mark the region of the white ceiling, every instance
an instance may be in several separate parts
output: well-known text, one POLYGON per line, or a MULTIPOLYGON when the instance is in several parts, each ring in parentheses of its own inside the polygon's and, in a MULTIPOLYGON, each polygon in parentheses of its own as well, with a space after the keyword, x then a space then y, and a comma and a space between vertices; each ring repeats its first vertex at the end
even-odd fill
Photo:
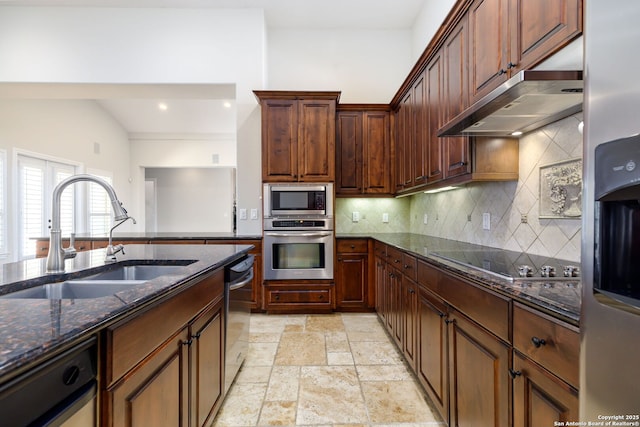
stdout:
MULTIPOLYGON (((341 28, 378 29, 407 29, 412 27, 415 19, 425 2, 439 0, 0 0, 1 6, 92 7, 145 8, 258 8, 264 10, 267 27, 274 28, 337 29, 341 28)), ((153 85, 135 85, 143 88, 125 87, 114 87, 86 88, 82 85, 58 87, 39 87, 25 85, 17 91, 28 98, 29 91, 37 89, 38 98, 44 98, 43 93, 51 93, 47 98, 80 98, 84 90, 105 92, 105 97, 88 96, 95 100, 130 133, 172 133, 176 134, 195 133, 235 133, 235 106, 233 96, 229 96, 229 88, 220 91, 215 87, 198 93, 210 93, 208 99, 191 99, 188 95, 180 94, 180 88, 166 89, 157 92, 153 85), (169 106, 167 111, 158 111, 158 102, 164 102, 169 106), (223 101, 232 102, 231 108, 223 107, 223 101), (139 92, 126 92, 134 89, 139 92)))

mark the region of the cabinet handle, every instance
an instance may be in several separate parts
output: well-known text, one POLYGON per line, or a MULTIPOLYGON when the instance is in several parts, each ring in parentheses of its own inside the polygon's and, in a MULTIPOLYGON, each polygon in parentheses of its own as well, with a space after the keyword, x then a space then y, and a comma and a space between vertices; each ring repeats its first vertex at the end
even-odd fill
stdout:
POLYGON ((410 265, 406 264, 404 265, 404 269, 409 269, 412 267, 410 265))
POLYGON ((450 165, 450 166, 455 167, 465 166, 469 163, 462 161, 461 162, 455 163, 450 165))
POLYGON ((507 71, 503 69, 500 69, 498 73, 498 77, 499 76, 503 75, 507 73, 507 71))
POLYGON ((353 245, 350 245, 351 250, 352 249, 355 249, 355 245, 351 244, 353 245))
POLYGON ((514 379, 517 377, 522 375, 522 372, 520 371, 514 371, 513 369, 509 369, 509 373, 513 380, 514 379))
POLYGON ((410 294, 415 294, 415 290, 411 288, 408 290, 410 294))
POLYGON ((182 341, 181 344, 185 346, 190 346, 192 344, 193 340, 191 337, 190 339, 186 341, 182 341))
POLYGON ((445 323, 447 324, 451 324, 455 323, 455 319, 445 319, 445 323))
POLYGON ((199 339, 201 335, 201 332, 199 332, 191 336, 192 339, 199 339))
POLYGON ((323 295, 321 294, 317 297, 321 300, 323 299, 323 295))
POLYGON ((445 316, 445 314, 440 312, 438 312, 439 317, 444 318, 445 316))
POLYGON ((274 298, 276 301, 279 300, 279 296, 277 293, 274 297, 274 298))
POLYGON ((534 336, 534 337, 531 338, 531 340, 535 347, 538 348, 546 344, 546 342, 545 340, 534 336))
POLYGON ((395 264, 396 262, 396 264, 400 262, 400 260, 399 259, 395 259, 394 262, 395 264))
POLYGON ((507 69, 511 69, 516 67, 517 64, 514 64, 514 63, 510 61, 507 65, 507 69))
POLYGON ((344 260, 342 258, 338 258, 338 261, 341 262, 344 260))

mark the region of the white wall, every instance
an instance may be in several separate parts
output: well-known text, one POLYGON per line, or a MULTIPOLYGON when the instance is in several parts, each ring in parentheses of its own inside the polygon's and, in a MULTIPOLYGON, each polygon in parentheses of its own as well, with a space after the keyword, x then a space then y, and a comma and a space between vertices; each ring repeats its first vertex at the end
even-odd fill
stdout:
POLYGON ((376 31, 372 30, 331 30, 269 29, 268 39, 268 88, 275 90, 318 90, 341 91, 340 103, 389 103, 416 61, 411 61, 411 33, 407 30, 376 31))
POLYGON ((421 11, 414 22, 412 34, 412 59, 414 63, 420 56, 441 25, 448 14, 456 3, 456 0, 426 0, 421 11))
MULTIPOLYGON (((84 100, 16 100, 0 99, 0 149, 6 149, 9 167, 7 189, 17 188, 14 174, 13 161, 17 151, 29 152, 52 158, 81 164, 87 170, 98 170, 111 172, 118 196, 126 208, 132 212, 132 190, 129 180, 129 142, 126 131, 94 101, 84 100), (99 144, 99 153, 94 152, 94 143, 99 144)), ((18 213, 12 208, 17 205, 15 192, 9 191, 7 203, 9 224, 16 224, 15 217, 18 213)), ((15 242, 16 238, 14 228, 9 226, 8 233, 9 242, 15 242)), ((122 226, 126 231, 128 222, 122 226)))
POLYGON ((232 208, 235 170, 231 168, 148 168, 146 172, 146 178, 155 178, 156 186, 156 217, 158 230, 165 232, 231 232, 233 228, 232 208))
MULTIPOLYGON (((238 144, 253 153, 260 153, 260 124, 251 118, 258 106, 251 90, 263 88, 265 73, 265 26, 263 12, 259 10, 170 9, 94 8, 0 7, 0 82, 129 83, 236 83, 237 126, 244 129, 238 133, 238 144), (246 126, 255 126, 256 130, 248 131, 246 126)), ((254 160, 239 155, 237 168, 246 184, 238 186, 238 207, 259 208, 261 173, 254 160)), ((259 221, 239 223, 239 234, 259 234, 261 227, 259 221)), ((139 179, 139 164, 131 163, 130 175, 137 177, 132 183, 138 194, 144 194, 144 181, 139 179)), ((144 198, 138 202, 144 207, 144 198)))

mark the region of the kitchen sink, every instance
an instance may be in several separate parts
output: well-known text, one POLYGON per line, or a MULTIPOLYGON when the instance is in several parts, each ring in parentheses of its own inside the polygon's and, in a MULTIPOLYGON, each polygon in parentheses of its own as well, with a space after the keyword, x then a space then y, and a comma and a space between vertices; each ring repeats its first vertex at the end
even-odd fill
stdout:
POLYGON ((161 276, 184 273, 185 266, 195 261, 175 261, 179 264, 147 264, 117 265, 107 270, 76 279, 72 279, 60 282, 44 284, 2 295, 0 299, 89 299, 110 296, 122 291, 129 290, 161 276))
POLYGON ((143 264, 137 265, 129 265, 119 266, 115 269, 111 269, 80 279, 83 281, 103 281, 107 280, 112 281, 148 281, 164 275, 179 274, 184 271, 184 265, 161 265, 153 264, 149 265, 143 264))
POLYGON ((112 281, 82 280, 71 280, 67 281, 41 285, 0 296, 3 299, 89 299, 110 296, 118 292, 135 288, 145 280, 116 280, 112 281))

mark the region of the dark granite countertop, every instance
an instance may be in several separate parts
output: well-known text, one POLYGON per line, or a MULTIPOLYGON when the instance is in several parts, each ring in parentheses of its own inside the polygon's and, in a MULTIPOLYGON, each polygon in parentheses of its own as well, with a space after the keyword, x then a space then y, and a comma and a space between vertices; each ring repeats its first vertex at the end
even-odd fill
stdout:
MULTIPOLYGON (((41 358, 92 334, 138 309, 150 303, 171 295, 191 283, 191 279, 228 264, 241 257, 254 246, 248 245, 126 245, 126 255, 117 254, 118 263, 147 263, 182 264, 186 261, 194 261, 183 268, 179 274, 165 275, 109 296, 89 299, 21 299, 0 298, 0 379, 41 358)), ((73 279, 111 268, 116 264, 104 263, 105 248, 79 253, 75 258, 67 260, 64 274, 46 274, 46 259, 34 259, 0 266, 0 295, 44 283, 50 283, 73 279)))
MULTIPOLYGON (((579 278, 555 278, 549 281, 543 278, 522 280, 517 278, 513 280, 494 274, 485 272, 476 268, 443 258, 436 253, 457 251, 462 252, 483 253, 500 251, 499 249, 445 239, 409 233, 376 233, 368 234, 338 233, 336 238, 371 238, 400 249, 429 262, 443 269, 463 276, 473 282, 574 325, 578 327, 579 323, 581 301, 581 286, 579 278)), ((562 264, 567 262, 550 258, 546 261, 562 264)), ((529 255, 523 253, 521 256, 528 259, 529 255)))
MULTIPOLYGON (((262 235, 241 235, 231 232, 119 232, 113 232, 113 240, 129 240, 133 241, 138 240, 229 240, 262 240, 262 235)), ((108 234, 100 235, 85 233, 79 233, 75 235, 76 240, 103 240, 108 239, 108 234)), ((32 240, 48 240, 50 236, 36 237, 32 240)))

